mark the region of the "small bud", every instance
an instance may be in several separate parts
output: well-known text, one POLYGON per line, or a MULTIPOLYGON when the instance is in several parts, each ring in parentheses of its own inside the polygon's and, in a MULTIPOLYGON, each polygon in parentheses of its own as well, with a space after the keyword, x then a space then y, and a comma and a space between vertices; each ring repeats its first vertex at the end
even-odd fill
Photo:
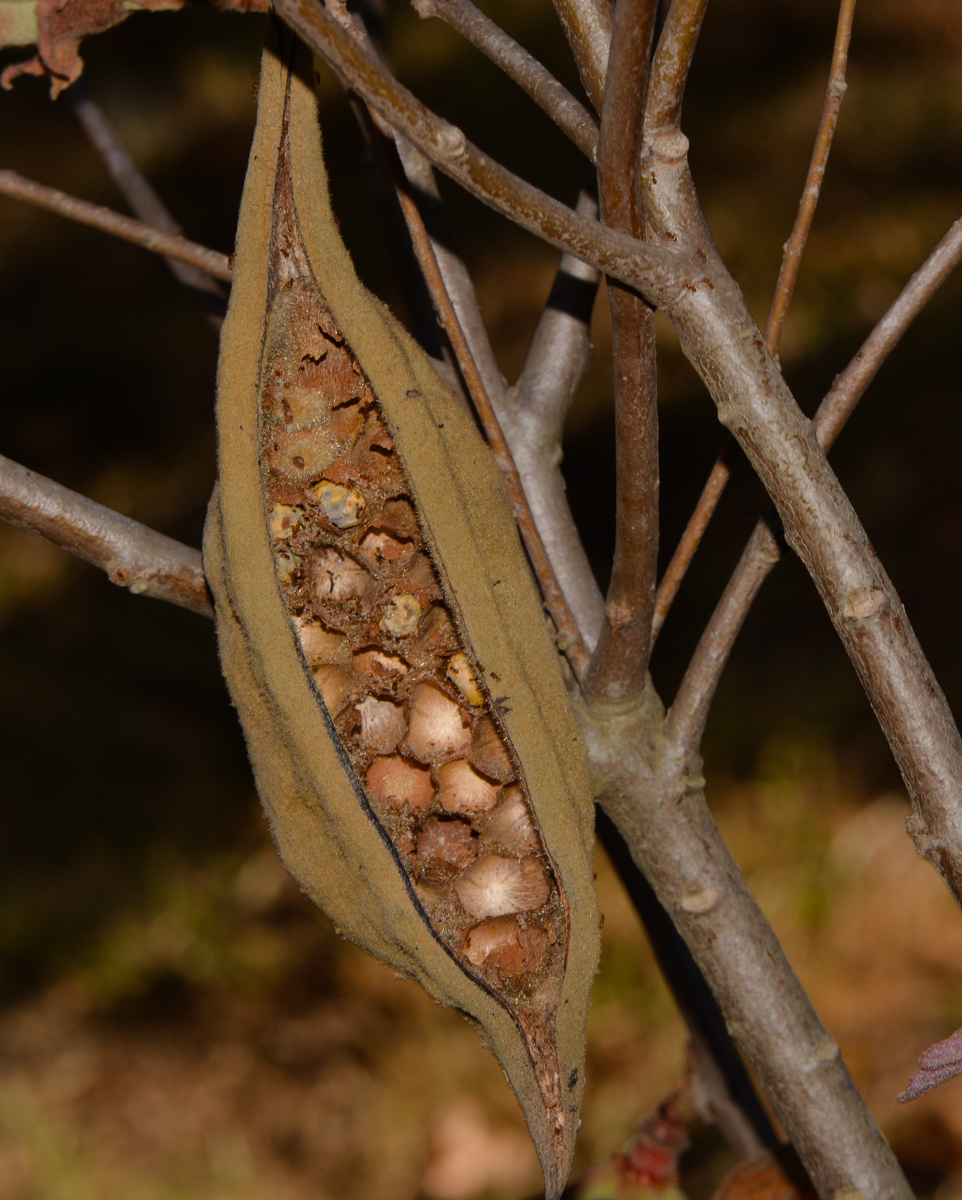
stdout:
POLYGON ((373 798, 383 804, 391 807, 400 808, 407 806, 421 810, 430 809, 433 800, 434 792, 429 770, 411 763, 399 756, 376 759, 365 774, 365 782, 373 798))
POLYGON ((459 759, 442 766, 438 771, 439 793, 440 802, 445 811, 471 814, 485 812, 494 807, 497 801, 498 787, 477 774, 465 760, 459 759))
POLYGON ((462 906, 468 914, 478 919, 534 910, 541 907, 550 897, 550 885, 543 866, 536 858, 514 859, 491 853, 478 861, 456 880, 454 886, 462 906))
POLYGON ((412 694, 410 705, 410 725, 406 744, 417 759, 426 762, 465 752, 470 745, 471 731, 458 705, 433 684, 421 683, 412 694))

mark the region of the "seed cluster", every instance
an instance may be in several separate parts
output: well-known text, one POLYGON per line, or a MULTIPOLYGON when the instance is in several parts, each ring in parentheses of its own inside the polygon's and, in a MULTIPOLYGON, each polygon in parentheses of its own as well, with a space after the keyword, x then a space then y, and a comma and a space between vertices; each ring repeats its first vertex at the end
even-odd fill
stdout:
POLYGON ((277 576, 307 665, 374 813, 389 836, 433 929, 460 962, 519 1010, 527 1009, 563 971, 566 924, 563 896, 542 841, 520 768, 476 661, 449 610, 403 466, 373 391, 317 290, 294 226, 275 229, 275 271, 262 387, 261 460, 277 576))

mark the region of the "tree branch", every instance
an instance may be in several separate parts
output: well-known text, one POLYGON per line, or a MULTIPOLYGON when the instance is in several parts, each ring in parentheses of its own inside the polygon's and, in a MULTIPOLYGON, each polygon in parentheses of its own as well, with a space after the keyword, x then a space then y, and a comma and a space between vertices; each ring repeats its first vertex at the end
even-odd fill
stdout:
POLYGON ((584 154, 593 162, 598 138, 598 124, 588 111, 541 63, 468 0, 412 0, 412 5, 422 18, 436 17, 449 24, 490 59, 535 101, 584 154))
MULTIPOLYGON (((616 442, 617 516, 615 555, 602 628, 586 682, 591 693, 614 700, 637 694, 644 685, 650 643, 658 545, 658 428, 654 312, 636 293, 613 281, 607 286, 612 319, 616 442)), ((601 213, 605 224, 640 238, 645 233, 635 191, 648 81, 648 70, 657 6, 652 0, 617 0, 609 59, 598 153, 598 171, 601 213)))
MULTIPOLYGON (((777 356, 782 331, 816 208, 843 97, 846 89, 845 73, 856 0, 842 0, 829 78, 811 161, 795 223, 786 245, 765 329, 765 341, 772 354, 777 356)), ((731 475, 732 442, 726 441, 657 590, 652 638, 656 639, 731 475)), ((677 125, 680 118, 680 98, 679 94, 676 108, 666 112, 666 123, 677 125)), ((666 56, 671 64, 687 44, 676 36, 677 51, 666 56)), ((675 0, 669 18, 684 3, 697 7, 698 0, 675 0)), ((659 60, 657 54, 651 88, 655 91, 659 60)), ((668 31, 668 25, 659 47, 659 56, 668 31)), ((667 76, 677 78, 675 67, 667 76)), ((665 87, 664 91, 671 96, 673 89, 665 87)))
POLYGON ((0 455, 0 519, 38 535, 107 572, 109 580, 137 595, 144 594, 173 603, 212 618, 213 609, 205 580, 200 552, 184 545, 87 498, 0 455))
POLYGON ((795 223, 786 245, 765 331, 766 344, 776 357, 785 318, 792 296, 817 205, 842 102, 847 86, 845 75, 856 0, 841 0, 838 22, 828 83, 812 156, 795 223))
POLYGON ((602 111, 609 50, 613 26, 612 5, 604 0, 553 0, 555 9, 572 50, 582 83, 589 100, 598 112, 602 111))
MULTIPOLYGON (((604 617, 604 602, 570 511, 560 466, 562 456, 561 443, 566 415, 591 356, 590 324, 600 276, 597 270, 563 254, 549 299, 530 344, 525 364, 513 393, 509 395, 511 418, 504 427, 537 524, 568 603, 589 650, 595 646, 604 617)), ((578 199, 577 212, 594 219, 599 207, 592 189, 584 189, 578 199)))
MULTIPOLYGON (((782 548, 771 517, 759 520, 699 642, 668 715, 667 735, 679 750, 694 751, 700 744, 712 699, 735 640, 763 581, 781 557, 782 548)), ((814 429, 820 444, 826 451, 831 447, 873 378, 905 332, 962 258, 962 219, 956 221, 912 277, 823 399, 814 418, 814 429)))
POLYGON ((397 130, 404 134, 437 166, 482 201, 547 242, 639 290, 653 305, 667 303, 684 287, 695 266, 687 257, 665 247, 648 245, 582 217, 488 158, 467 140, 461 130, 436 116, 395 80, 371 54, 358 45, 315 0, 278 0, 277 11, 317 53, 326 59, 349 87, 354 89, 397 130))
POLYGON ((664 25, 653 60, 647 118, 648 128, 653 131, 678 128, 686 85, 708 0, 673 0, 664 25))
MULTIPOLYGON (((181 236, 182 230, 126 149, 102 109, 87 93, 82 83, 78 81, 66 91, 64 99, 113 182, 136 216, 161 232, 181 236)), ((209 323, 218 331, 222 325, 226 308, 225 292, 207 272, 173 258, 167 258, 167 264, 173 274, 194 296, 209 323)))
POLYGON ((0 194, 29 203, 133 243, 153 252, 194 266, 211 276, 229 282, 231 273, 228 256, 201 246, 182 237, 160 231, 142 222, 27 179, 10 170, 2 169, 0 173, 0 194))
POLYGON ((601 802, 691 952, 721 1008, 727 1026, 748 1057, 821 1196, 829 1198, 857 1192, 867 1200, 909 1200, 911 1192, 890 1149, 851 1079, 837 1046, 819 1020, 708 811, 697 759, 680 759, 656 732, 663 722, 660 706, 650 689, 633 707, 596 701, 578 710, 601 802))

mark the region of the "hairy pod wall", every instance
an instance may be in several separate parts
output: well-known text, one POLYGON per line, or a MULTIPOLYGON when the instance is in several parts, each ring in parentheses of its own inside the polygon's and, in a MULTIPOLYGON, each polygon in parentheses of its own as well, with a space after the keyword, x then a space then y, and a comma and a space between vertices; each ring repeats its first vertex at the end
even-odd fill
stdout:
POLYGON ((242 722, 260 796, 287 868, 343 934, 476 1021, 519 1098, 544 1169, 548 1196, 558 1195, 569 1173, 583 1092, 585 1023, 599 946, 599 919, 592 877, 593 815, 585 757, 538 597, 492 457, 463 407, 446 391, 421 350, 357 278, 330 209, 309 54, 272 19, 258 93, 258 117, 241 209, 229 313, 223 330, 218 379, 218 479, 204 536, 205 567, 214 597, 223 671, 242 722))

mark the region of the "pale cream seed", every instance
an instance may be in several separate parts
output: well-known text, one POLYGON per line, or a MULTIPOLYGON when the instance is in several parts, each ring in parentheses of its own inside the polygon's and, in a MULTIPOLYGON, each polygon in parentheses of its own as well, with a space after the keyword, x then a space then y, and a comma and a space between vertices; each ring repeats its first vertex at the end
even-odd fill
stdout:
POLYGON ((394 751, 404 736, 407 726, 403 710, 400 706, 390 701, 368 697, 356 706, 361 719, 360 742, 365 748, 379 754, 388 754, 394 751))
POLYGON ((415 596, 406 592, 390 597, 385 605, 380 624, 381 629, 392 636, 399 637, 411 636, 417 630, 422 611, 420 604, 415 596))
POLYGON ((409 807, 422 810, 430 809, 433 800, 434 792, 429 770, 411 763, 399 756, 394 756, 376 759, 365 774, 365 782, 373 798, 383 804, 395 808, 409 807))
POLYGON ((407 744, 413 754, 422 761, 431 761, 465 752, 471 744, 471 731, 458 705, 449 697, 433 684, 421 683, 412 693, 410 704, 410 720, 407 744))
POLYGON ((326 601, 342 602, 362 598, 368 591, 372 582, 371 577, 364 567, 350 557, 331 547, 324 546, 315 552, 312 563, 312 582, 314 595, 322 604, 326 601))
POLYGON ((534 858, 514 859, 495 854, 489 854, 467 869, 455 882, 454 886, 463 908, 471 916, 480 919, 534 910, 541 907, 549 898, 551 887, 546 873, 540 862, 534 858))
POLYGON ((497 803, 498 787, 482 777, 462 758, 443 765, 438 771, 439 797, 441 805, 446 811, 454 813, 477 814, 492 809, 497 803))

